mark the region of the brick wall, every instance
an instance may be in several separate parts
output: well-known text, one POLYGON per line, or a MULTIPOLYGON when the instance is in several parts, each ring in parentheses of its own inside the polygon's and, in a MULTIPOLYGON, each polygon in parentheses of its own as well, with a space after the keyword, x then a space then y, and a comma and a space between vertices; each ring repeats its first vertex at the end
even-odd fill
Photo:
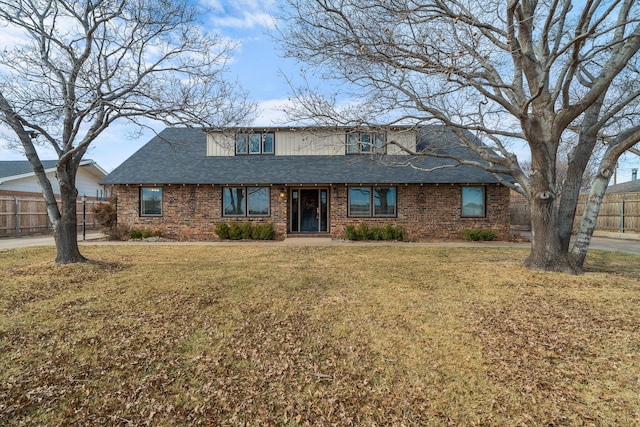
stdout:
MULTIPOLYGON (((397 187, 397 218, 348 218, 347 213, 347 186, 335 186, 329 191, 330 209, 330 234, 334 237, 343 237, 345 226, 365 222, 370 226, 391 224, 403 226, 405 240, 460 239, 465 228, 492 228, 500 239, 508 239, 510 234, 510 212, 509 189, 501 185, 486 185, 486 218, 460 218, 461 190, 459 185, 402 185, 397 187)), ((261 222, 270 221, 274 224, 277 238, 285 238, 287 231, 287 218, 288 212, 287 199, 279 196, 281 186, 273 186, 271 192, 271 217, 222 218, 222 191, 220 186, 202 185, 163 185, 163 217, 139 217, 139 186, 121 186, 117 187, 118 204, 118 223, 131 228, 161 230, 164 236, 188 240, 212 240, 217 238, 214 231, 219 222, 261 222)))

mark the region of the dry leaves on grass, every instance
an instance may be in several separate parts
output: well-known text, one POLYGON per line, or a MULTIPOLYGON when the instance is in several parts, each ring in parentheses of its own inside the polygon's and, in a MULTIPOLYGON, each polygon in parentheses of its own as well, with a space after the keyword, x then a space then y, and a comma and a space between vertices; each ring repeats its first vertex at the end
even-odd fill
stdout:
POLYGON ((0 424, 13 425, 450 425, 632 424, 638 417, 640 355, 637 348, 639 285, 637 277, 601 274, 576 277, 531 273, 516 266, 526 254, 518 251, 396 247, 352 247, 290 249, 261 246, 207 247, 169 246, 86 247, 85 254, 101 263, 58 268, 42 260, 54 252, 22 250, 0 256, 0 366, 0 424))
POLYGON ((630 301, 617 295, 611 300, 609 296, 602 300, 599 292, 592 292, 590 301, 565 296, 554 287, 518 288, 518 296, 507 301, 475 306, 473 310, 474 329, 483 346, 489 377, 504 388, 495 401, 495 410, 508 414, 519 413, 523 423, 534 422, 549 425, 609 425, 613 424, 630 425, 640 421, 640 407, 637 393, 640 389, 640 371, 637 366, 630 371, 640 357, 640 325, 637 309, 639 301, 637 289, 625 294, 634 295, 630 301), (537 406, 549 403, 544 419, 539 418, 537 406), (619 419, 611 418, 612 414, 619 414, 619 419))

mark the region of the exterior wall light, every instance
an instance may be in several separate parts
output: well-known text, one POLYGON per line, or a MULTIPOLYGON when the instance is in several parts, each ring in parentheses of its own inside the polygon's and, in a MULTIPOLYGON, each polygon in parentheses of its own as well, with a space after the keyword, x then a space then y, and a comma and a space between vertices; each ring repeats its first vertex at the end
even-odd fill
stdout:
POLYGON ((281 187, 279 191, 279 196, 284 199, 286 196, 286 191, 284 187, 281 187))

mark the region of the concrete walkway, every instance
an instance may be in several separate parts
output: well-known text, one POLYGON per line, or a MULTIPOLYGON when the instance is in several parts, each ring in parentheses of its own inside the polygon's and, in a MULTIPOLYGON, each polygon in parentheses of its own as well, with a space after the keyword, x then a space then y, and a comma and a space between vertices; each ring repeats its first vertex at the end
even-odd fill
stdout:
MULTIPOLYGON (((290 238, 283 241, 256 241, 251 243, 234 241, 214 242, 154 242, 150 241, 136 242, 115 242, 102 240, 103 234, 96 232, 86 233, 86 240, 82 240, 82 235, 78 235, 78 241, 80 245, 156 245, 160 244, 183 245, 210 245, 229 246, 253 244, 260 245, 289 246, 330 246, 334 245, 371 246, 391 245, 396 246, 445 247, 519 247, 526 248, 530 247, 530 242, 507 242, 503 241, 489 242, 470 242, 462 241, 440 242, 355 242, 339 240, 333 240, 329 238, 290 238)), ((640 239, 628 239, 594 236, 590 248, 624 252, 634 254, 640 254, 640 239)), ((13 238, 0 238, 0 250, 37 246, 55 245, 53 236, 47 235, 13 238)))

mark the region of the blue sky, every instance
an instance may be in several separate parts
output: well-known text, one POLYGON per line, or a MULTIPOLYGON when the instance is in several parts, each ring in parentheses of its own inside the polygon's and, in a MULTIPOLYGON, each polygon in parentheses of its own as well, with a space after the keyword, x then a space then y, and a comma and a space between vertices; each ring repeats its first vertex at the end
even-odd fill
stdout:
MULTIPOLYGON (((250 98, 259 104, 260 115, 253 124, 259 126, 281 125, 285 123, 285 117, 277 108, 287 102, 290 89, 283 75, 295 80, 299 78, 299 66, 293 60, 281 58, 274 42, 267 33, 274 28, 275 22, 274 16, 278 11, 277 0, 200 0, 201 4, 211 11, 203 20, 203 25, 211 31, 239 42, 239 48, 234 52, 228 75, 230 79, 237 79, 244 88, 249 91, 250 98)), ((133 139, 128 136, 136 129, 122 122, 111 125, 94 143, 85 157, 93 159, 108 172, 115 168, 154 136, 152 131, 146 130, 140 138, 133 139)), ((640 167, 640 157, 627 154, 626 159, 621 159, 616 181, 621 182, 630 180, 632 167, 640 167)), ((0 146, 0 160, 25 160, 24 156, 18 151, 6 149, 0 146)), ((41 159, 56 159, 55 153, 41 150, 41 159)), ((164 126, 158 123, 155 127, 159 132, 164 126)))
MULTIPOLYGON (((274 26, 275 21, 273 15, 277 9, 275 0, 202 0, 202 5, 211 11, 203 20, 204 26, 222 36, 230 38, 239 43, 239 47, 234 53, 229 68, 228 78, 239 82, 249 93, 250 98, 259 104, 260 115, 253 125, 275 125, 284 123, 284 117, 278 110, 278 106, 286 102, 289 88, 281 73, 296 77, 298 68, 293 60, 284 60, 278 56, 276 47, 268 33, 274 26)), ((147 129, 140 138, 131 139, 130 135, 137 129, 124 121, 112 125, 102 133, 92 145, 85 157, 95 160, 107 172, 111 171, 153 137, 153 132, 147 129)), ((0 160, 26 160, 21 152, 0 147, 0 160)), ((41 159, 56 159, 54 152, 39 147, 41 159)), ((157 123, 154 128, 159 131, 165 126, 157 123)))

